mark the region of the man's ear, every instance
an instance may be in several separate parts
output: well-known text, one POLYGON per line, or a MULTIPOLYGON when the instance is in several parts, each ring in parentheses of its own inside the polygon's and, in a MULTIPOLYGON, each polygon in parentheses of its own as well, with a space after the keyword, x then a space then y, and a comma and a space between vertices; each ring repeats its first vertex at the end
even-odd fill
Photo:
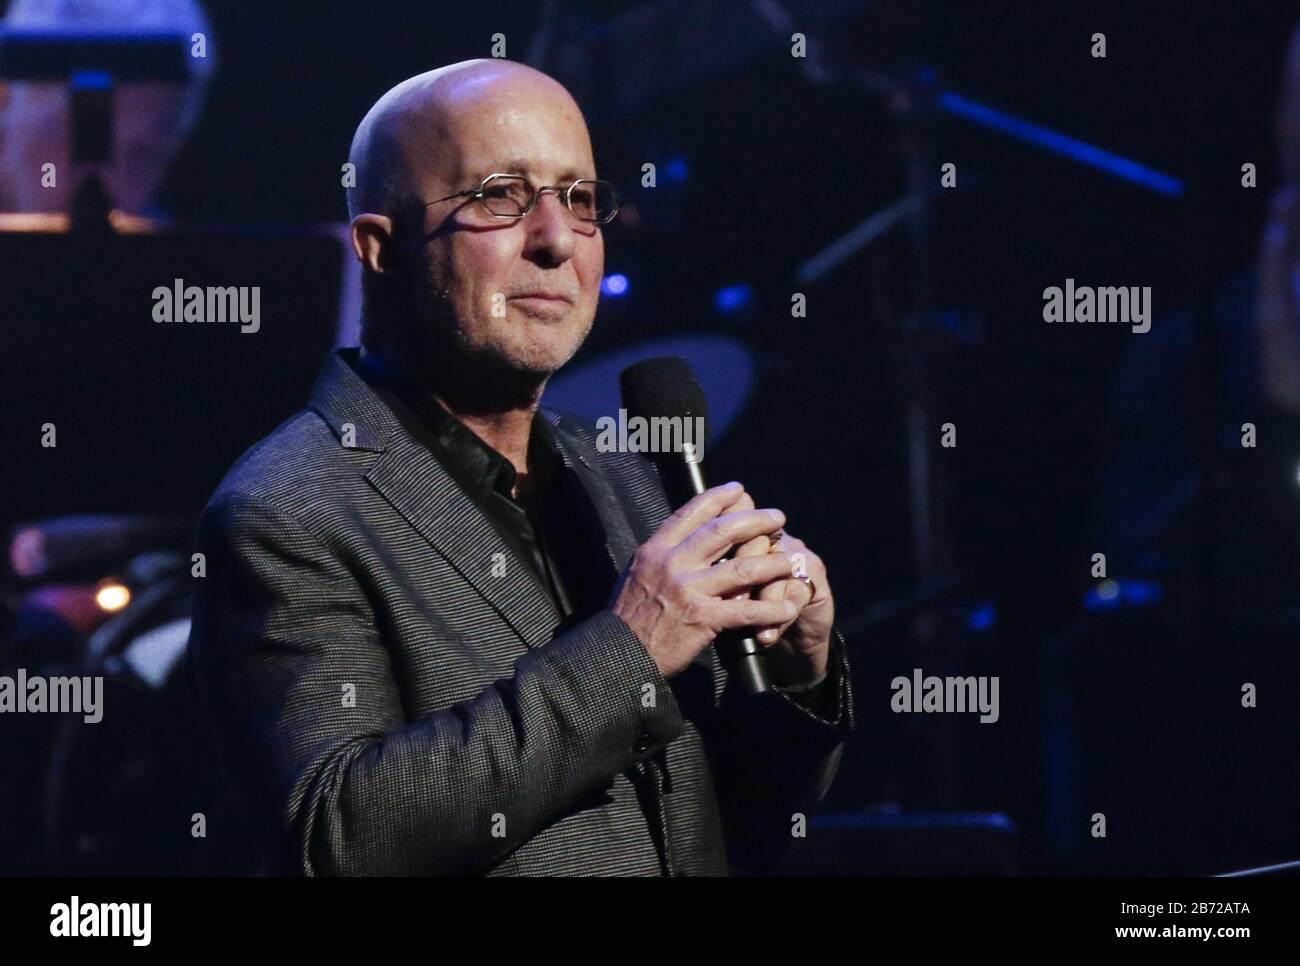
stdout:
POLYGON ((393 219, 384 215, 364 213, 355 217, 351 224, 351 235, 354 252, 357 258, 368 270, 376 275, 382 275, 392 267, 393 219))

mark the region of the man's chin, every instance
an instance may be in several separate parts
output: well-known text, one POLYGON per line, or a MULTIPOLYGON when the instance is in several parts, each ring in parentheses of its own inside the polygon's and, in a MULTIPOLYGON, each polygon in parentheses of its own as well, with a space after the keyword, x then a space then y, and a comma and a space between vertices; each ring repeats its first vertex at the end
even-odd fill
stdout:
POLYGON ((542 379, 547 379, 569 361, 576 352, 576 348, 571 351, 529 351, 512 354, 509 358, 510 365, 514 372, 524 376, 530 376, 542 379))
POLYGON ((590 330, 574 333, 571 321, 563 325, 553 322, 540 322, 529 320, 519 327, 518 333, 525 337, 510 345, 505 355, 517 370, 549 375, 565 365, 578 351, 590 330))
POLYGON ((578 349, 567 339, 562 346, 536 340, 528 344, 516 344, 501 346, 477 353, 468 361, 470 366, 478 370, 483 378, 514 382, 542 382, 567 363, 578 349))

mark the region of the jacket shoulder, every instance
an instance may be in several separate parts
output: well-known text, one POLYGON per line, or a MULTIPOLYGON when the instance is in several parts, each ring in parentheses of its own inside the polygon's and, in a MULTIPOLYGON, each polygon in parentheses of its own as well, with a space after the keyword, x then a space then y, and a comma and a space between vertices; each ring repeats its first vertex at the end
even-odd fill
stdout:
POLYGON ((303 410, 285 421, 268 435, 250 447, 227 472, 212 494, 208 505, 244 500, 264 503, 291 512, 312 495, 333 490, 346 482, 364 475, 373 459, 373 453, 344 446, 318 413, 312 410, 303 410))

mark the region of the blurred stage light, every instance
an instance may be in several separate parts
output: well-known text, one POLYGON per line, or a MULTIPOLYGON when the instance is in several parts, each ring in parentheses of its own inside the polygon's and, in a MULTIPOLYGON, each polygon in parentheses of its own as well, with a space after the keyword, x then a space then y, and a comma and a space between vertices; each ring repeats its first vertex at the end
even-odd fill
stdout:
POLYGON ((43 532, 37 527, 25 527, 14 534, 10 547, 10 565, 17 576, 27 579, 34 577, 44 571, 48 566, 43 532))
POLYGON ((626 294, 629 288, 629 282, 626 276, 622 274, 612 274, 607 276, 601 281, 601 294, 611 297, 620 297, 626 294))
POLYGON ((115 581, 111 581, 101 584, 96 593, 95 601, 101 609, 107 612, 116 612, 121 610, 129 604, 131 597, 130 591, 126 586, 115 581))
POLYGON ((737 314, 746 308, 753 302, 754 294, 752 287, 746 283, 739 283, 721 289, 716 293, 714 302, 716 310, 723 314, 737 314))
POLYGON ((1095 146, 968 99, 953 92, 941 92, 936 103, 944 110, 1008 134, 1166 195, 1177 197, 1184 193, 1185 188, 1181 180, 1095 146))
POLYGON ((1142 607, 1157 603, 1163 598, 1163 589, 1160 583, 1150 581, 1124 578, 1103 580, 1085 594, 1084 602, 1086 609, 1094 611, 1118 609, 1122 607, 1142 607))
POLYGON ((992 601, 982 603, 970 612, 967 619, 967 625, 970 630, 978 632, 988 630, 996 624, 997 616, 996 606, 992 601))

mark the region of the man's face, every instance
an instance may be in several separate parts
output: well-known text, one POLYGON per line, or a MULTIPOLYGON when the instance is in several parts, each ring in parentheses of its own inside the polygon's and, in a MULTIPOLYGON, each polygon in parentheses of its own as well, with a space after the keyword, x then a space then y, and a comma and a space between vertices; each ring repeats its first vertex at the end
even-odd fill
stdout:
MULTIPOLYGON (((453 335, 468 356, 523 373, 545 376, 564 365, 580 347, 593 324, 605 262, 601 227, 576 220, 555 192, 541 195, 533 211, 522 219, 494 219, 471 199, 453 199, 428 206, 423 215, 423 234, 434 235, 414 250, 422 260, 414 282, 417 310, 424 325, 456 327, 453 335)), ((410 152, 426 151, 440 162, 424 174, 423 200, 432 200, 476 186, 491 173, 524 174, 534 187, 569 184, 575 179, 596 177, 587 127, 576 105, 560 89, 526 81, 468 90, 459 98, 427 143, 408 146, 408 163, 421 170, 410 152)))

